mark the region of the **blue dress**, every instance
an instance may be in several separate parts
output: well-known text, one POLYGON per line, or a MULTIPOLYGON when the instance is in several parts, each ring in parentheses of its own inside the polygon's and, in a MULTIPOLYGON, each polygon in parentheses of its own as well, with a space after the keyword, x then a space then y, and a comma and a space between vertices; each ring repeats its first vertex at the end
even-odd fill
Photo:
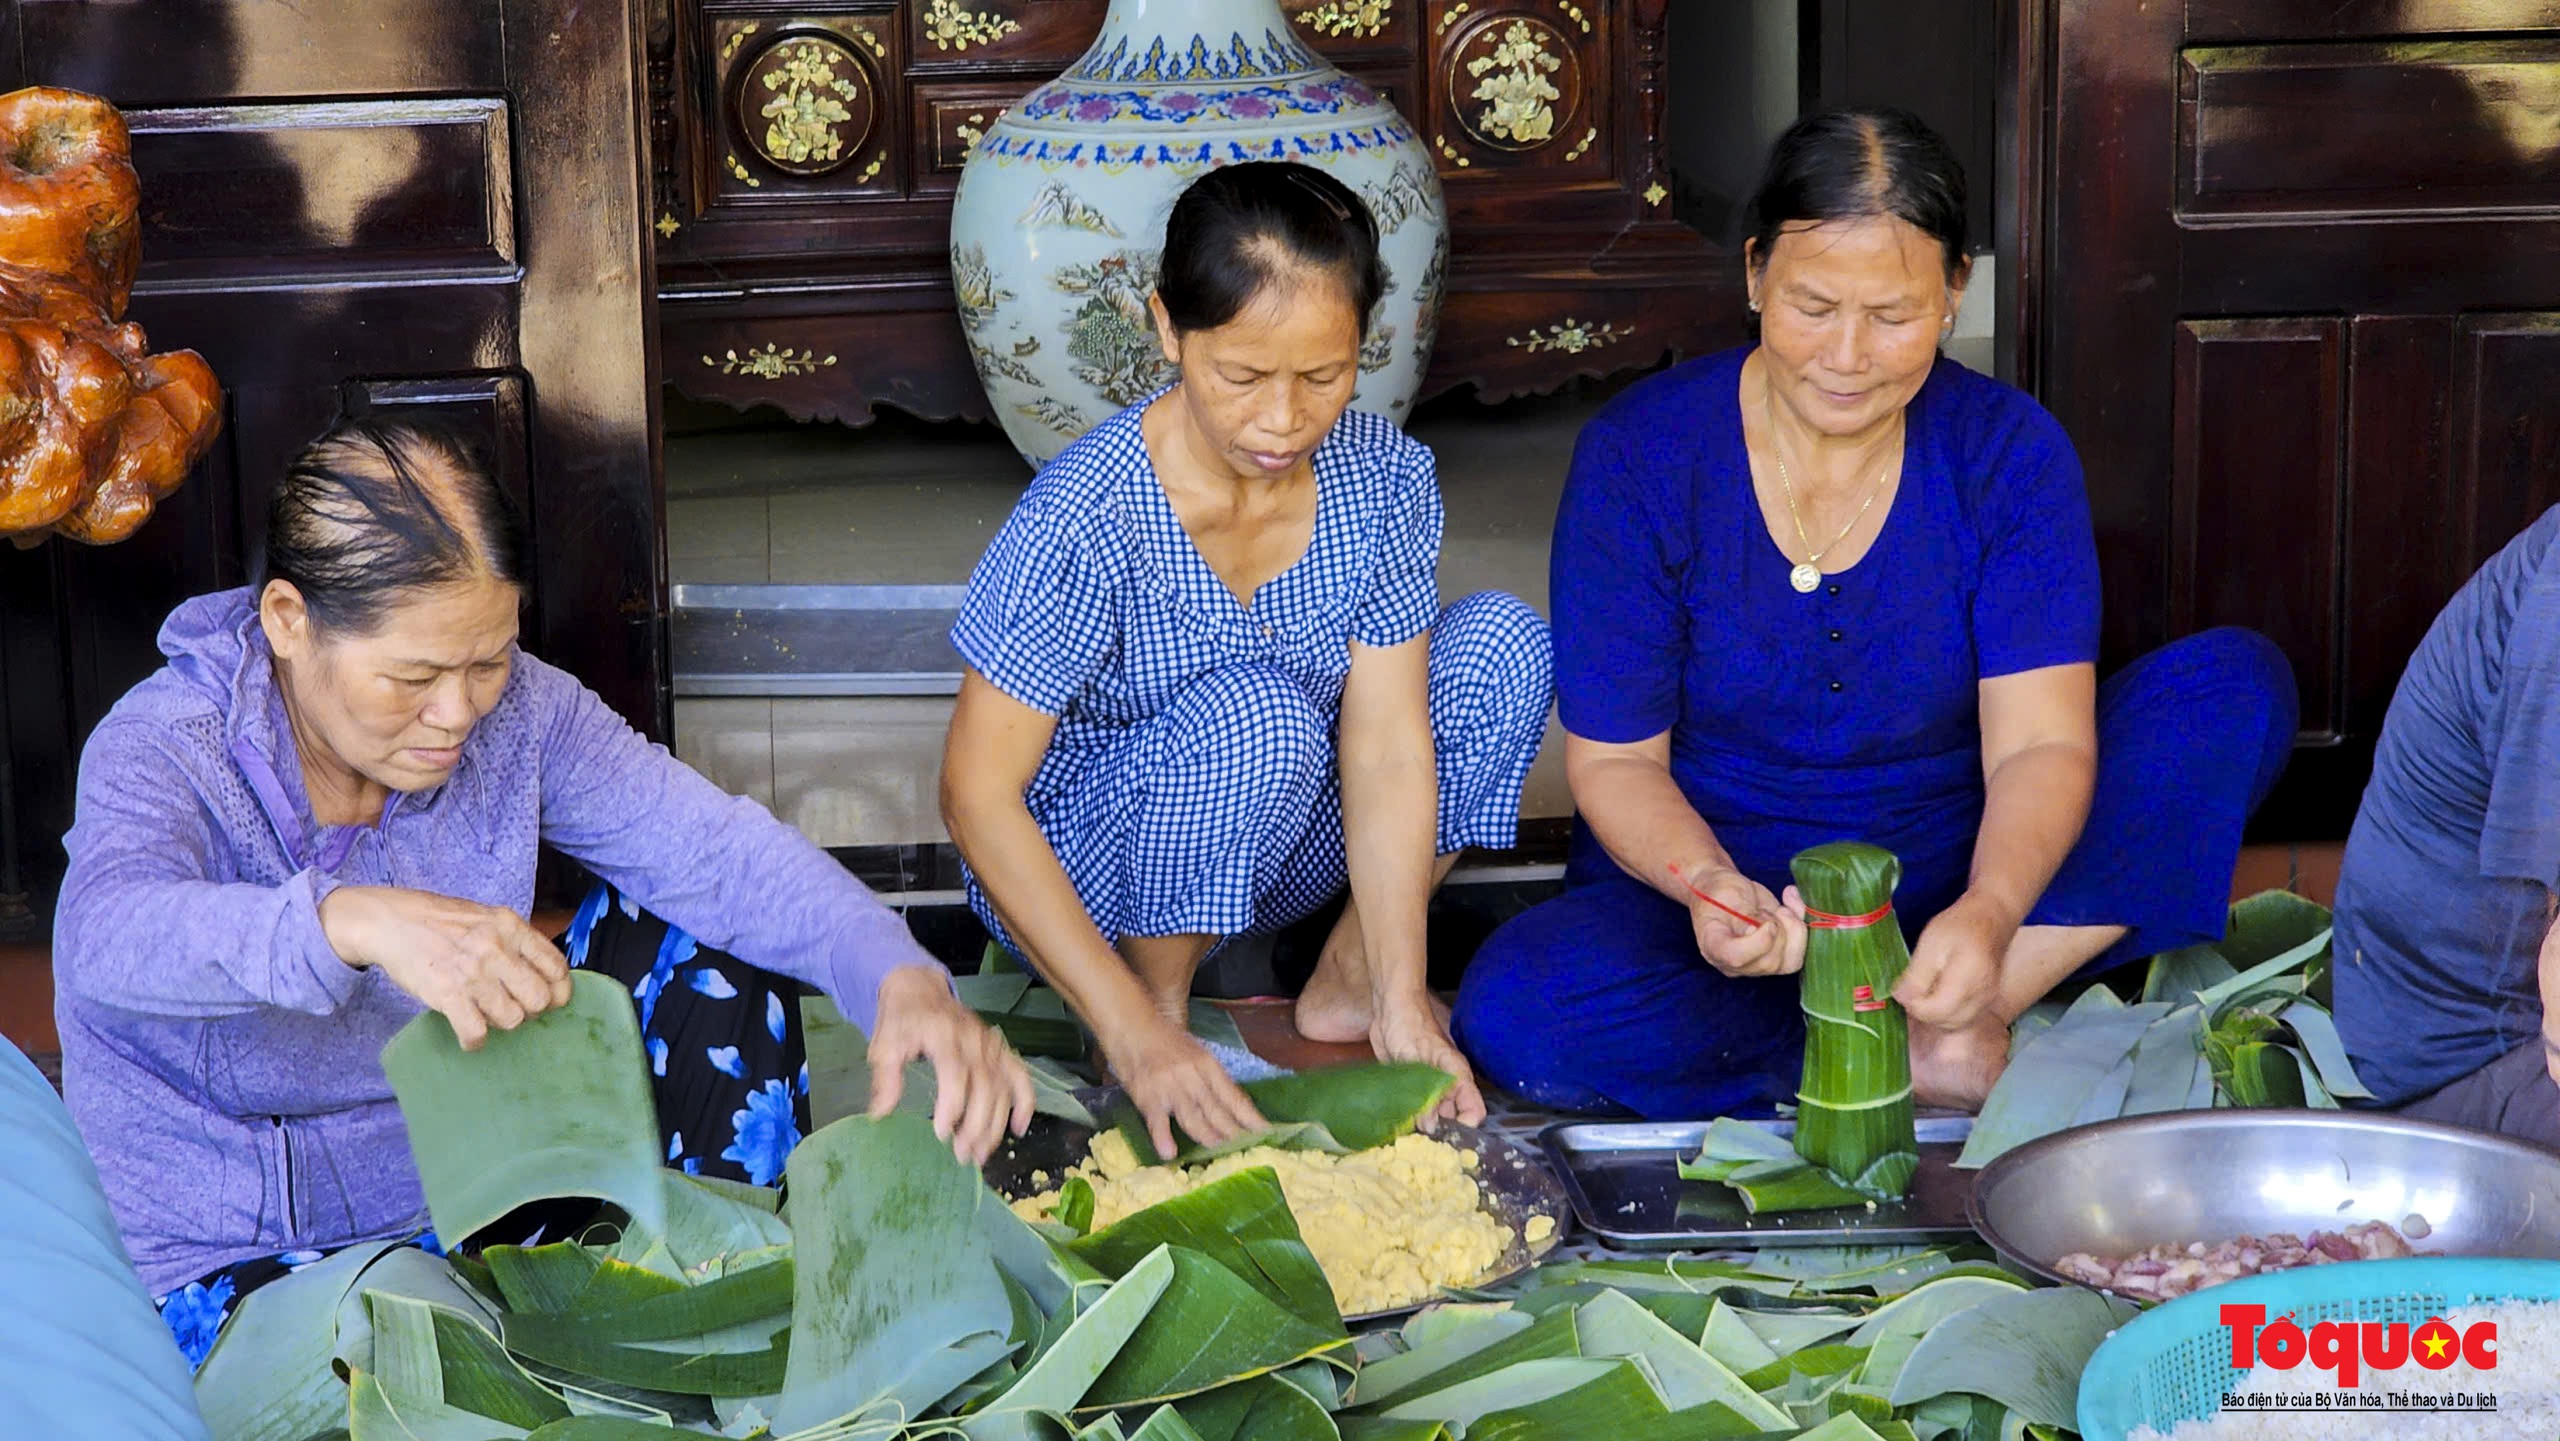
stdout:
MULTIPOLYGON (((1672 777, 1746 875, 1779 893, 1794 854, 1825 841, 1856 838, 1893 850, 1905 868, 1896 911, 1910 938, 1964 891, 1985 800, 1977 687, 1983 679, 2097 658, 2100 590, 2089 509, 2075 455, 2057 423, 2023 393, 1941 359, 1909 406, 1902 481, 1869 553, 1807 595, 1795 592, 1752 489, 1738 396, 1745 349, 1690 362, 1628 390, 1585 427, 1560 511, 1551 561, 1560 716, 1574 735, 1619 744, 1669 733, 1672 777)), ((1566 896, 1519 917, 1490 939, 1468 972, 1458 1012, 1463 1041, 1494 1078, 1547 1106, 1700 1116, 1763 1106, 1792 1094, 1802 1039, 1795 977, 1729 980, 1698 957, 1686 910, 1622 873, 1578 827, 1566 896)), ((2295 727, 2291 675, 2270 643, 2242 632, 2207 632, 2147 658, 2106 683, 2100 698, 2100 779, 2087 829, 2028 923, 2132 927, 2099 965, 2220 935, 2243 822, 2281 770, 2295 727)))
MULTIPOLYGON (((1346 882, 1335 736, 1353 642, 1389 648, 1429 635, 1429 708, 1437 759, 1439 851, 1515 844, 1521 789, 1543 733, 1552 691, 1547 625, 1521 600, 1491 591, 1440 606, 1436 574, 1443 519, 1432 453, 1381 416, 1347 411, 1313 454, 1318 504, 1306 553, 1242 604, 1194 547, 1160 484, 1143 440, 1143 402, 1109 419, 1072 445, 1039 474, 974 571, 951 640, 966 662, 997 689, 1058 722, 1046 754, 1023 797, 1103 938, 1200 934, 1224 937, 1276 929, 1323 906, 1346 882)), ((994 936, 1011 941, 971 872, 969 901, 994 936)))

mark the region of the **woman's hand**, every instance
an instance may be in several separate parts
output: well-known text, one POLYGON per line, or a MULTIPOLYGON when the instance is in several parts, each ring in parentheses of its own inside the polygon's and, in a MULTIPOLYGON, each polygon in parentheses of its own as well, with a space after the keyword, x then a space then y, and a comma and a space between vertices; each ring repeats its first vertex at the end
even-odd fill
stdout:
POLYGON ((1159 1015, 1150 1014, 1103 1037, 1104 1057, 1145 1124, 1159 1159, 1170 1160, 1177 1152, 1173 1130, 1176 1125, 1195 1141, 1210 1145, 1271 1129, 1255 1106, 1214 1057, 1195 1037, 1159 1015))
POLYGON ((1369 1037, 1373 1051, 1381 1061, 1414 1061, 1434 1066, 1453 1076, 1454 1084, 1432 1114, 1432 1119, 1452 1119, 1469 1126, 1481 1124, 1486 1109, 1472 1069, 1452 1039, 1443 1014, 1426 998, 1384 1004, 1377 1009, 1369 1037))
POLYGON ((1893 993, 1912 1021, 1944 1030, 1963 1030, 1980 1020, 1998 999, 2002 961, 2019 929, 2019 920, 1976 892, 1967 892, 1930 922, 1913 949, 1911 963, 1893 993))
POLYGON ((1031 1121, 1035 1098, 1029 1070, 999 1033, 953 996, 944 974, 937 967, 914 965, 896 968, 880 981, 868 1050, 871 1072, 871 1117, 887 1117, 901 1098, 905 1065, 920 1058, 931 1064, 935 1081, 934 1134, 971 1166, 983 1166, 1007 1133, 1022 1136, 1031 1121))
POLYGON ((477 1051, 491 1030, 511 1030, 530 1017, 568 1002, 571 992, 570 967, 559 951, 515 911, 412 889, 346 885, 329 893, 318 912, 325 937, 340 959, 352 967, 378 969, 403 991, 448 1019, 464 1051, 477 1051))
POLYGON ((1729 867, 1676 870, 1689 887, 1688 903, 1699 954, 1724 975, 1740 977, 1785 975, 1801 970, 1804 962, 1806 931, 1802 918, 1763 887, 1729 867), (1724 906, 1754 919, 1756 926, 1734 917, 1724 906))

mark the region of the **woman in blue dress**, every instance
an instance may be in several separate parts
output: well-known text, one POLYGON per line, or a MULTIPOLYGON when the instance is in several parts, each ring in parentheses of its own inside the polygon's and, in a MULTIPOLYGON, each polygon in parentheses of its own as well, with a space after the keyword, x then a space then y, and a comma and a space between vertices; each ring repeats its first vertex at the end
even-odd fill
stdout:
POLYGON ((1923 1102, 1977 1106, 2006 1061, 2008 1023, 2075 972, 2220 935, 2243 823, 2283 767, 2296 721, 2291 672, 2265 639, 2228 629, 2189 637, 2098 683, 2099 586, 2090 512, 2071 444, 2030 398, 1941 357, 1966 281, 1963 176, 1942 141, 1907 113, 1881 111, 1807 116, 1778 141, 1756 199, 1744 257, 1758 344, 1682 365, 1623 393, 1581 435, 1551 552, 1558 695, 1579 822, 1565 895, 1521 915, 1489 939, 1464 978, 1457 1033, 1486 1075, 1549 1107, 1691 1117, 1765 1108, 1792 1095, 1802 1060, 1798 986, 1806 923, 1786 883, 1790 858, 1809 845, 1850 837, 1886 846, 1904 865, 1896 906, 1914 955, 1897 995, 1911 1017, 1915 1088, 1923 1102))
POLYGON ((1483 1106, 1424 979, 1424 919, 1429 894, 1463 847, 1513 844, 1521 788, 1543 733, 1552 688, 1546 625, 1518 598, 1483 592, 1441 607, 1435 574, 1444 518, 1431 453, 1382 417, 1349 409, 1367 321, 1384 286, 1374 223, 1352 191, 1314 167, 1262 162, 1212 171, 1172 208, 1152 315, 1176 382, 1078 439, 1036 479, 974 572, 952 640, 968 666, 947 742, 941 797, 977 914, 1075 1008, 1167 1153, 1170 1122, 1212 1143, 1261 1125, 1248 1098, 1183 1024, 1195 970, 1225 938, 1277 929, 1351 890, 1295 1015, 1301 1032, 1443 1066, 1459 1077, 1446 1112, 1473 1122, 1483 1106))

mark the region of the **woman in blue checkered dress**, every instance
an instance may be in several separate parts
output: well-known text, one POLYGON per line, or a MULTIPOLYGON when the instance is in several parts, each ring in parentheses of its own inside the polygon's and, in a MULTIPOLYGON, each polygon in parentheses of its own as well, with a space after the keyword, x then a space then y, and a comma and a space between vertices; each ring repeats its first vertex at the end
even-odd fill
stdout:
POLYGON ((972 906, 1076 1008, 1167 1153, 1169 1120, 1208 1142, 1260 1125, 1249 1101, 1182 1023, 1200 962, 1227 937, 1274 930, 1351 891, 1296 1013, 1302 1032, 1444 1067, 1460 1078, 1447 1111, 1473 1122, 1483 1105, 1424 978, 1427 897, 1464 847, 1513 844, 1522 782, 1542 738, 1552 689, 1546 625, 1518 598, 1482 592, 1442 608, 1435 576, 1443 519, 1431 453, 1382 417, 1349 410, 1366 324, 1384 284, 1373 219, 1350 191, 1320 169, 1252 163, 1210 172, 1172 210, 1152 316, 1175 383, 1083 436, 1039 475, 976 569, 952 640, 969 667, 946 744, 942 812, 968 868, 972 906))

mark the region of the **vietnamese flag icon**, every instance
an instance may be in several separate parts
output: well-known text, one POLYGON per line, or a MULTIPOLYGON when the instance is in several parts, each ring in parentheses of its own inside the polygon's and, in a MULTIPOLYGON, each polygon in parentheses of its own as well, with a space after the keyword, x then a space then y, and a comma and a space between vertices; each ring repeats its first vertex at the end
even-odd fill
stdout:
POLYGON ((2432 1318, 2411 1334, 2411 1356, 2424 1368, 2436 1370, 2446 1369, 2461 1358, 2461 1339, 2459 1333, 2441 1318, 2432 1318))

